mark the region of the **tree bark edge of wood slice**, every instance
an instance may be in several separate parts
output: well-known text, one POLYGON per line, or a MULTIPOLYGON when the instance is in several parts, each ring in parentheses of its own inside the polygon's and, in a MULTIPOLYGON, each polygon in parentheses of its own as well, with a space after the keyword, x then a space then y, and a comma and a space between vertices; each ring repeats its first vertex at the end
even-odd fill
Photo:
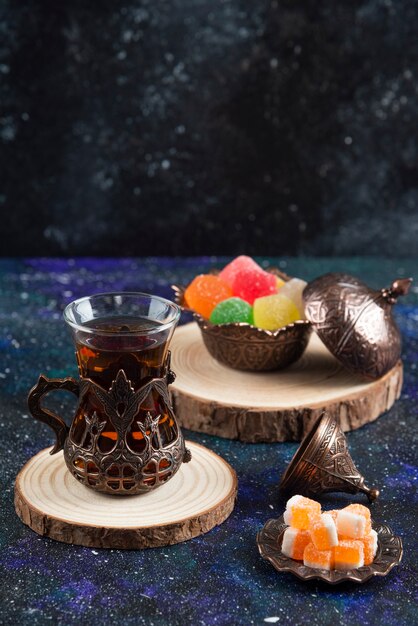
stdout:
MULTIPOLYGON (((65 485, 61 478, 64 472, 71 486, 76 490, 80 488, 86 490, 88 494, 92 493, 88 488, 78 483, 66 468, 60 467, 58 471, 48 473, 48 459, 55 460, 49 453, 50 449, 43 450, 29 460, 19 473, 16 479, 14 500, 16 513, 22 522, 38 534, 65 543, 97 548, 128 549, 140 549, 167 546, 186 541, 208 532, 214 527, 223 523, 233 511, 237 495, 237 477, 232 467, 218 455, 203 446, 190 442, 186 442, 193 452, 198 448, 207 452, 206 458, 217 458, 216 472, 224 473, 225 482, 225 494, 212 504, 207 505, 184 517, 179 512, 179 519, 172 522, 145 526, 127 527, 90 523, 84 524, 74 520, 61 518, 48 510, 48 503, 44 510, 33 494, 28 493, 26 485, 29 479, 31 485, 40 486, 40 473, 34 467, 34 460, 41 456, 44 470, 42 481, 58 481, 60 488, 65 489, 65 485)), ((144 497, 142 495, 122 498, 117 496, 103 496, 120 504, 127 503, 132 499, 144 497)), ((91 506, 91 514, 94 521, 94 501, 91 506)), ((76 510, 79 504, 75 498, 73 504, 76 510)), ((169 487, 168 483, 155 491, 169 487)), ((104 494, 93 493, 100 498, 104 494)), ((55 465, 51 461, 50 468, 55 465)), ((170 480, 175 481, 176 475, 170 480)), ((62 458, 62 465, 66 464, 62 458)))
MULTIPOLYGON (((174 371, 188 377, 193 382, 193 374, 203 379, 198 381, 196 395, 174 385, 170 388, 176 416, 181 426, 190 430, 249 443, 296 441, 300 441, 321 414, 325 411, 336 418, 344 431, 354 430, 377 419, 380 415, 388 410, 400 396, 403 382, 403 366, 400 360, 392 369, 379 379, 366 384, 362 381, 357 380, 358 390, 355 384, 340 393, 338 397, 330 400, 321 400, 321 392, 318 388, 317 399, 295 407, 274 407, 240 406, 214 400, 213 387, 208 399, 204 397, 205 391, 201 386, 210 379, 204 379, 200 372, 194 373, 192 363, 189 370, 185 371, 181 368, 190 364, 183 358, 176 363, 175 343, 173 340, 173 367, 174 371)), ((228 374, 228 368, 219 365, 212 360, 212 378, 217 367, 222 368, 218 371, 225 378, 228 374)), ((261 403, 264 399, 257 397, 256 383, 260 374, 254 378, 254 395, 261 403)), ((180 339, 190 341, 188 329, 185 329, 180 339)), ((341 368, 335 358, 328 354, 326 358, 331 359, 341 368)), ((321 346, 320 351, 328 353, 325 347, 321 346)), ((297 385, 292 392, 297 396, 297 385)), ((247 372, 245 381, 249 380, 247 372)), ((207 359, 212 359, 208 353, 207 359)), ((191 342, 185 349, 190 348, 191 342)), ((210 385, 214 384, 211 378, 210 385)), ((295 369, 299 366, 296 362, 295 369)))

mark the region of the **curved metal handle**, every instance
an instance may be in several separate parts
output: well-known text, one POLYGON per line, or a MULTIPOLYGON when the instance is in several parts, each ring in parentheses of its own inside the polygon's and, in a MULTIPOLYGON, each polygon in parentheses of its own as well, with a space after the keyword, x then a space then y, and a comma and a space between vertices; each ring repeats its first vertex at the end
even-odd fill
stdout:
POLYGON ((70 377, 59 379, 49 379, 43 375, 40 375, 37 383, 30 391, 28 397, 28 408, 34 418, 46 424, 52 428, 56 435, 56 442, 50 454, 55 454, 63 448, 69 429, 63 419, 48 409, 42 407, 41 403, 43 396, 55 390, 64 390, 72 392, 78 397, 79 395, 79 383, 74 379, 70 377))

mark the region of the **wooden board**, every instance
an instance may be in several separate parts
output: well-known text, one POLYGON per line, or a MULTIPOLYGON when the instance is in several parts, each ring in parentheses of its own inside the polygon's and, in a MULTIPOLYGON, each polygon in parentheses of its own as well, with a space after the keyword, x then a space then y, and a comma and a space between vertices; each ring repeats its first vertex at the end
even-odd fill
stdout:
POLYGON ((286 369, 274 372, 243 372, 226 367, 211 357, 204 346, 197 323, 190 323, 177 329, 171 345, 172 357, 172 368, 178 377, 171 387, 175 411, 181 425, 192 430, 246 442, 276 442, 288 440, 299 441, 324 409, 338 418, 344 431, 355 429, 375 419, 391 407, 401 393, 403 368, 400 360, 394 368, 378 381, 366 382, 359 376, 349 373, 331 354, 315 334, 311 336, 310 343, 301 359, 286 369))
POLYGON ((26 464, 17 476, 15 487, 15 508, 20 519, 37 533, 62 542, 92 547, 133 549, 162 546, 182 542, 207 532, 227 519, 233 510, 237 491, 237 481, 235 472, 223 459, 208 449, 192 442, 186 442, 192 454, 192 462, 183 465, 168 483, 149 493, 135 496, 114 496, 96 492, 77 482, 66 468, 62 452, 51 456, 49 448, 41 451, 26 464))

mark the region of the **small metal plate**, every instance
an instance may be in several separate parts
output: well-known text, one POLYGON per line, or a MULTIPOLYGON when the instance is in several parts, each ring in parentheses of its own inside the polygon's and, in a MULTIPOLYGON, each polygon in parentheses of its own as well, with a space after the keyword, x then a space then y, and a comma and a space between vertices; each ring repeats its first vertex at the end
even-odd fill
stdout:
POLYGON ((364 583, 374 576, 386 576, 394 566, 398 565, 402 558, 403 550, 401 538, 394 535, 392 530, 387 525, 372 523, 373 528, 378 534, 378 544, 376 556, 372 564, 359 568, 347 571, 340 571, 334 570, 328 571, 305 567, 302 562, 290 558, 282 554, 281 549, 282 540, 284 532, 287 527, 282 516, 280 518, 268 520, 262 529, 258 532, 256 540, 261 556, 270 562, 276 570, 283 572, 290 572, 302 580, 321 580, 331 584, 337 584, 343 582, 348 582, 364 583))

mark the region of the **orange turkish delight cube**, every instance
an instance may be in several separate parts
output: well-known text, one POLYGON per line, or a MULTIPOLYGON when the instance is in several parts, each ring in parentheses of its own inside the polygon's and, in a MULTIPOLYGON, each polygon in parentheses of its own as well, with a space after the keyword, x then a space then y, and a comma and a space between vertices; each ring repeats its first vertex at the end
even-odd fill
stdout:
POLYGON ((368 508, 360 504, 352 504, 339 511, 336 520, 338 535, 345 538, 358 539, 363 537, 369 534, 371 530, 371 516, 368 508))
POLYGON ((284 555, 297 560, 302 560, 303 558, 304 549, 311 540, 309 531, 305 530, 300 530, 296 528, 288 527, 283 534, 282 547, 282 552, 284 555))
POLYGON ((321 506, 318 502, 300 495, 296 495, 289 499, 286 506, 286 510, 284 514, 284 521, 288 525, 301 530, 309 530, 310 519, 314 519, 320 516, 321 510, 321 506))
POLYGON ((337 546, 333 548, 334 560, 334 566, 336 570, 346 571, 364 566, 364 550, 363 543, 359 540, 341 540, 337 546))
POLYGON ((334 521, 334 523, 336 523, 336 519, 339 512, 339 510, 338 509, 334 509, 332 510, 324 511, 324 513, 331 515, 334 521))
POLYGON ((376 531, 371 530, 369 534, 358 541, 362 541, 364 552, 364 565, 370 565, 373 561, 376 555, 377 550, 378 540, 376 531))
POLYGON ((318 550, 311 541, 306 547, 304 551, 303 558, 304 565, 311 568, 329 570, 333 569, 334 565, 334 559, 333 550, 318 550))
POLYGON ((329 550, 338 544, 338 536, 335 523, 331 515, 327 513, 325 513, 311 520, 309 531, 310 533, 311 539, 315 547, 319 550, 329 550))
POLYGON ((361 504, 352 504, 347 506, 344 510, 349 511, 355 514, 364 516, 366 523, 366 534, 369 534, 371 530, 371 514, 369 509, 365 506, 361 504))

